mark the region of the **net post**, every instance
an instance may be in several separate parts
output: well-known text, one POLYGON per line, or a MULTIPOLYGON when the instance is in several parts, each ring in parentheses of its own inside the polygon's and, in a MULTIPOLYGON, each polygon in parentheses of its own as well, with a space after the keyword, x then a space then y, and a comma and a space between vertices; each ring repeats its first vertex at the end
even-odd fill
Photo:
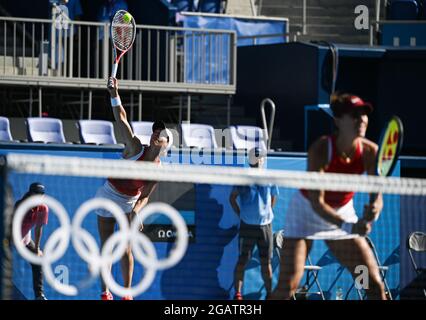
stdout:
POLYGON ((12 296, 12 264, 11 243, 11 233, 10 235, 11 228, 12 206, 12 196, 10 187, 7 183, 7 165, 6 156, 1 156, 0 161, 0 236, 0 300, 9 300, 12 296))

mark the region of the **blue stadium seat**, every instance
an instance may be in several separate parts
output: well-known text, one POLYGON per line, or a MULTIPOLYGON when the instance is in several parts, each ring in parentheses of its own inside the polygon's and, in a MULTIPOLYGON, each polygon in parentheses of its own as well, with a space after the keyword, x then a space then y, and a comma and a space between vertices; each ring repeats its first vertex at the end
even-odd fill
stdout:
POLYGON ((138 122, 131 122, 131 125, 133 129, 134 134, 138 137, 143 145, 150 145, 150 138, 152 134, 152 128, 153 122, 147 121, 140 121, 138 122))
POLYGON ((0 117, 0 141, 13 141, 12 135, 11 135, 9 119, 5 117, 0 117))
POLYGON ((421 20, 426 20, 426 0, 417 0, 418 7, 419 9, 419 13, 418 18, 421 20))
POLYGON ((172 4, 177 7, 177 11, 180 12, 185 11, 190 12, 194 10, 194 1, 192 0, 172 0, 172 4))
POLYGON ((255 147, 260 148, 267 151, 266 143, 264 138, 264 134, 263 130, 259 127, 253 126, 232 126, 228 129, 230 129, 230 133, 233 146, 234 149, 242 149, 249 150, 255 147))
POLYGON ((213 149, 218 147, 215 135, 214 129, 212 126, 203 124, 196 124, 190 123, 192 124, 182 124, 182 141, 184 147, 191 147, 202 148, 213 149))
POLYGON ((388 19, 391 20, 416 20, 419 12, 417 2, 414 0, 392 0, 389 4, 389 14, 388 19))
POLYGON ((112 123, 108 121, 98 120, 80 120, 77 125, 79 130, 80 139, 82 143, 89 144, 117 144, 112 123))
POLYGON ((63 131, 63 127, 61 119, 51 118, 47 118, 31 117, 26 120, 27 133, 28 141, 31 142, 56 143, 66 143, 65 137, 63 131))
POLYGON ((221 13, 221 4, 222 0, 200 0, 199 3, 198 7, 198 11, 202 12, 211 13, 221 13))

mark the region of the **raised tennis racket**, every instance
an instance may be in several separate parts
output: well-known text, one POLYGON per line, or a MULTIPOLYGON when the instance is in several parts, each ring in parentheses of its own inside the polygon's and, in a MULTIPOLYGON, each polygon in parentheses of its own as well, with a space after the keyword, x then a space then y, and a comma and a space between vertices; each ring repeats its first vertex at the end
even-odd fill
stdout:
POLYGON ((120 10, 115 13, 111 25, 111 37, 113 44, 113 55, 114 63, 113 61, 111 76, 115 78, 117 73, 118 65, 121 58, 132 47, 136 34, 136 24, 134 19, 132 15, 128 12, 124 10, 120 10))
POLYGON ((376 174, 380 176, 390 176, 392 173, 398 159, 399 153, 400 153, 403 141, 403 128, 401 120, 397 116, 393 116, 389 121, 386 126, 382 132, 376 162, 376 174))
MULTIPOLYGON (((379 149, 377 154, 376 163, 376 175, 385 177, 391 175, 397 162, 402 147, 403 139, 403 128, 401 120, 397 116, 393 116, 388 122, 381 133, 381 137, 379 141, 379 149)), ((370 197, 370 204, 374 203, 378 196, 378 194, 372 194, 370 197)))

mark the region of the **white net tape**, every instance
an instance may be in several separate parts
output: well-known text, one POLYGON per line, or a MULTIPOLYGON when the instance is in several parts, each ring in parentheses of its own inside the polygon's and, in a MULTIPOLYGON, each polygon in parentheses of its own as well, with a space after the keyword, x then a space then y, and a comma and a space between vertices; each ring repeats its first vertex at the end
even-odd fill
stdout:
POLYGON ((320 190, 326 186, 327 191, 347 191, 371 193, 376 193, 380 192, 390 194, 426 195, 426 179, 383 177, 360 175, 339 174, 277 170, 261 170, 257 169, 201 165, 165 164, 158 166, 154 163, 117 160, 79 158, 75 157, 64 157, 15 154, 9 154, 7 157, 8 167, 18 172, 38 174, 66 176, 106 177, 128 179, 140 179, 144 180, 229 185, 268 185, 273 184, 281 187, 320 190))

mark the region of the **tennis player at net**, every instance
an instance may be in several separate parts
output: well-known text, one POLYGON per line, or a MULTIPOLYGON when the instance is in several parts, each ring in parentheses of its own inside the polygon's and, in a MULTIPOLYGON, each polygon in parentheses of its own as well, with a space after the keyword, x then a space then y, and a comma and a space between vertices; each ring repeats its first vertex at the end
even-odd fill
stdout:
MULTIPOLYGON (((108 83, 108 90, 111 96, 111 103, 115 121, 120 134, 124 138, 125 147, 122 154, 123 159, 138 161, 150 161, 160 164, 160 153, 167 147, 168 141, 165 124, 161 121, 154 122, 152 129, 153 133, 150 139, 150 146, 144 147, 139 139, 135 136, 127 119, 126 112, 122 105, 118 92, 118 83, 117 79, 110 77, 108 83)), ((155 189, 157 183, 153 181, 148 181, 124 179, 113 179, 109 178, 105 183, 97 192, 96 197, 100 197, 109 199, 115 202, 125 213, 130 223, 136 215, 148 202, 149 197, 155 189)), ((98 229, 102 246, 113 233, 117 222, 110 212, 102 209, 97 209, 98 221, 98 229)), ((122 275, 124 280, 124 286, 129 289, 132 283, 132 279, 134 264, 133 257, 130 246, 129 246, 121 260, 122 275)), ((113 296, 102 280, 102 289, 101 300, 113 300, 113 296)), ((132 300, 134 297, 126 296, 122 300, 132 300)))
MULTIPOLYGON (((357 266, 362 265, 368 267, 369 287, 366 291, 369 299, 386 299, 384 288, 374 256, 364 236, 371 232, 371 221, 377 219, 383 207, 382 195, 375 197, 371 194, 370 199, 376 199, 364 207, 364 217, 358 220, 353 203, 354 192, 335 192, 312 190, 302 190, 296 192, 289 205, 284 224, 285 230, 285 236, 281 261, 280 280, 272 298, 279 299, 288 299, 292 298, 304 273, 305 262, 314 240, 319 239, 324 240, 331 251, 344 267, 354 276, 359 275, 354 273, 357 266)), ((372 106, 356 96, 348 94, 339 94, 332 97, 331 105, 337 130, 334 134, 322 137, 313 143, 308 152, 308 171, 354 174, 362 174, 366 172, 371 175, 375 174, 376 154, 379 146, 365 138, 368 122, 368 116, 373 110, 372 106)))

